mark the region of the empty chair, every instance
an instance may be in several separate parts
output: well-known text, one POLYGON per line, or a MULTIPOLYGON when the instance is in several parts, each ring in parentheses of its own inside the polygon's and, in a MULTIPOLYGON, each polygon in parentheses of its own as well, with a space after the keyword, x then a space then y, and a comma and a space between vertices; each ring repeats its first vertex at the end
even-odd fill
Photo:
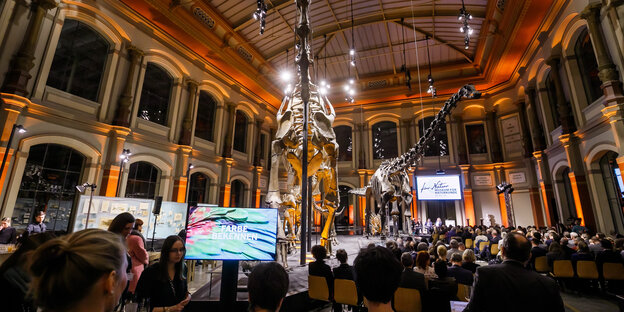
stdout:
POLYGON ((498 244, 492 244, 490 248, 491 248, 490 251, 492 256, 496 256, 497 255, 499 251, 498 244))
POLYGON ((334 299, 336 303, 349 305, 353 306, 357 306, 358 302, 358 298, 357 289, 354 281, 345 279, 334 279, 334 299))
POLYGON ((546 273, 551 271, 553 269, 548 265, 548 261, 546 256, 542 256, 535 258, 535 270, 540 273, 546 273))
POLYGON ((577 261, 576 265, 576 269, 577 275, 579 278, 588 279, 598 279, 599 276, 597 268, 595 261, 581 260, 582 261, 577 261))
POLYGON ((555 260, 553 264, 553 276, 557 278, 573 278, 574 276, 574 272, 571 260, 555 260))
POLYGON ((465 247, 468 248, 473 248, 473 240, 469 238, 470 239, 466 239, 465 243, 465 247))
POLYGON ((603 273, 603 276, 605 280, 624 280, 624 264, 620 263, 611 263, 605 262, 607 263, 603 263, 602 269, 603 273))
POLYGON ((329 301, 329 289, 325 277, 310 275, 308 277, 308 293, 310 298, 313 299, 325 301, 329 301))
POLYGON ((396 312, 422 312, 422 304, 419 290, 400 287, 395 291, 394 298, 394 308, 396 312))
POLYGON ((457 296, 460 301, 469 302, 470 300, 470 286, 462 284, 458 284, 458 289, 457 296))

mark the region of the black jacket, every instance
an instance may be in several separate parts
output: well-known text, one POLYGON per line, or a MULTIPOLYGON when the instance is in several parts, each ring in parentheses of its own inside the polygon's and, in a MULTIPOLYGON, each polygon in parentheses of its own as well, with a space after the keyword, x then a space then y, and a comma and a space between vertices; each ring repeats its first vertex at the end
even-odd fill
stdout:
POLYGON ((333 276, 335 279, 339 279, 354 280, 354 268, 346 263, 341 265, 333 269, 333 276))
POLYGON ((448 275, 449 277, 453 277, 456 279, 457 283, 472 286, 473 282, 473 277, 472 272, 457 265, 454 265, 448 268, 448 275))
POLYGON ((417 289, 423 294, 426 289, 425 277, 422 273, 416 272, 411 268, 407 268, 402 271, 399 287, 417 289))
POLYGON ((141 275, 135 292, 139 300, 145 298, 149 298, 151 307, 167 307, 175 305, 186 299, 188 291, 186 279, 178 276, 174 277, 173 281, 163 280, 160 275, 159 264, 158 262, 153 265, 148 267, 141 275))
POLYGON ((322 261, 315 261, 308 264, 309 271, 309 275, 325 277, 328 287, 329 291, 330 299, 333 299, 333 289, 334 283, 333 281, 334 277, 331 268, 326 264, 322 261))
POLYGON ((506 260, 501 264, 482 266, 477 269, 471 300, 464 311, 502 311, 536 311, 536 303, 538 303, 539 311, 546 311, 561 312, 565 311, 558 285, 554 280, 524 268, 521 263, 516 261, 506 260))

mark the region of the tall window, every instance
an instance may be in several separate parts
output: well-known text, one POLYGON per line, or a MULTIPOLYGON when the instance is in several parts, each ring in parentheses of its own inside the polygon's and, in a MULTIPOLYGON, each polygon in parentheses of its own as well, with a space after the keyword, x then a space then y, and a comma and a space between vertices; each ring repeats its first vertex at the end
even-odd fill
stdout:
POLYGON ((39 211, 46 211, 45 223, 48 230, 55 231, 68 232, 69 223, 76 201, 76 185, 80 184, 82 171, 84 166, 85 158, 82 154, 70 148, 55 144, 42 144, 31 147, 24 171, 18 195, 12 217, 14 228, 23 229, 34 220, 35 213, 39 211))
POLYGON ((621 173, 616 160, 618 154, 613 152, 609 152, 601 158, 599 162, 601 170, 612 219, 615 226, 615 230, 619 233, 624 232, 623 198, 624 183, 622 179, 621 173))
POLYGON ((155 196, 160 173, 158 168, 147 162, 135 162, 130 165, 125 196, 132 198, 138 198, 153 199, 155 196))
POLYGON ((208 203, 209 197, 210 180, 208 176, 202 173, 198 173, 191 174, 189 197, 189 202, 204 203, 208 203))
POLYGON ((372 127, 373 155, 374 159, 386 159, 396 157, 398 156, 397 137, 397 132, 396 123, 389 121, 384 121, 374 124, 372 127))
POLYGON ((560 117, 557 106, 557 95, 556 90, 555 83, 550 72, 549 72, 545 80, 546 90, 550 107, 552 121, 555 129, 561 125, 560 117))
MULTIPOLYGON (((335 223, 337 227, 343 227, 351 225, 354 225, 354 204, 353 195, 348 192, 352 190, 350 187, 343 185, 339 185, 340 205, 338 211, 343 213, 335 215, 335 223)), ((345 229, 336 229, 340 231, 345 229)))
POLYGON ((260 138, 260 143, 259 141, 260 147, 260 153, 259 158, 261 162, 262 163, 266 158, 266 146, 267 136, 265 133, 261 133, 260 138))
POLYGON ((336 140, 339 146, 338 161, 352 161, 352 150, 353 146, 352 141, 352 128, 349 126, 338 126, 333 129, 336 135, 336 140))
POLYGON ((163 125, 167 125, 167 118, 169 102, 173 83, 172 77, 162 68, 152 63, 148 63, 146 68, 141 95, 138 113, 139 118, 157 123, 163 125))
POLYGON ((195 131, 195 136, 205 140, 212 141, 214 140, 214 133, 215 115, 217 104, 216 100, 208 92, 204 91, 200 91, 198 105, 196 122, 195 131))
POLYGON ((599 73, 598 66, 594 52, 592 42, 587 29, 584 29, 580 35, 575 45, 575 55, 576 55, 581 75, 580 76, 583 82, 588 104, 591 104, 603 95, 601 84, 602 84, 598 75, 599 73))
POLYGON ((571 182, 570 177, 569 179, 570 170, 569 168, 565 168, 562 173, 562 178, 567 206, 568 216, 571 217, 577 217, 577 216, 573 194, 571 182))
MULTIPOLYGON (((425 156, 448 156, 448 142, 447 135, 446 124, 445 120, 442 120, 438 128, 433 131, 434 135, 430 143, 425 146, 425 156)), ((426 117, 418 121, 418 128, 422 136, 423 132, 423 129, 427 129, 431 124, 435 118, 432 116, 430 117, 426 117)))
POLYGON ((237 151, 244 153, 246 152, 247 132, 248 119, 245 114, 241 111, 236 111, 235 119, 234 138, 234 143, 233 148, 237 151))
POLYGON ((245 186, 243 182, 239 180, 233 180, 231 183, 230 205, 230 207, 244 207, 244 190, 245 186))
POLYGON ((97 101, 104 69, 109 49, 109 44, 101 35, 85 24, 75 20, 67 19, 64 22, 47 81, 47 85, 52 87, 92 101, 97 101))

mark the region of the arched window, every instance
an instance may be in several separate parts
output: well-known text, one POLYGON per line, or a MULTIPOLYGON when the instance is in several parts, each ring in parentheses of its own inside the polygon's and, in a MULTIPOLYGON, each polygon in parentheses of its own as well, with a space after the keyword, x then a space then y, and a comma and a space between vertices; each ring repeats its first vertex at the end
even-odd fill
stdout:
POLYGON ((198 172, 191 175, 189 197, 189 202, 202 203, 208 203, 209 197, 210 179, 207 175, 198 172))
POLYGON ((396 157, 398 156, 397 137, 397 132, 396 123, 389 121, 384 121, 374 124, 372 128, 373 155, 374 159, 386 159, 396 157))
POLYGON ((620 233, 624 232, 623 199, 624 194, 622 192, 624 189, 624 183, 622 179, 621 173, 616 160, 618 154, 614 152, 609 152, 601 158, 599 162, 608 201, 612 220, 615 226, 615 230, 620 233))
POLYGON ((214 140, 214 133, 215 115, 217 104, 215 98, 205 91, 200 91, 198 105, 196 122, 195 131, 195 136, 205 140, 212 141, 214 140))
POLYGON ((140 161, 131 164, 129 169, 125 197, 138 198, 153 199, 155 196, 160 173, 159 169, 147 162, 140 161))
POLYGON ((69 19, 65 19, 62 29, 48 77, 47 84, 49 86, 69 93, 92 101, 97 101, 102 77, 106 62, 109 49, 109 43, 97 32, 85 24, 75 20, 69 19))
POLYGON ((339 185, 340 205, 338 210, 343 212, 340 214, 336 214, 335 219, 335 223, 338 231, 346 229, 344 228, 350 225, 354 225, 355 211, 354 204, 353 195, 348 192, 352 190, 350 187, 343 185, 339 185))
POLYGON ((339 146, 338 161, 352 161, 352 128, 349 126, 338 126, 333 129, 336 135, 336 140, 339 146))
POLYGON ((163 125, 167 125, 167 116, 173 80, 169 73, 160 67, 152 63, 148 63, 146 68, 137 117, 163 125))
POLYGON ((19 191, 12 217, 14 227, 21 229, 25 228, 33 219, 36 212, 45 210, 46 214, 45 222, 48 231, 56 231, 67 232, 69 228, 69 222, 76 203, 76 185, 80 184, 85 158, 82 154, 68 147, 55 144, 39 144, 30 148, 19 191))
POLYGON ((586 28, 584 29, 580 35, 575 45, 575 54, 577 59, 580 72, 580 78, 582 79, 588 104, 592 103, 602 96, 603 92, 601 88, 601 82, 599 76, 599 71, 590 36, 586 28))
MULTIPOLYGON (((447 135, 446 124, 445 120, 442 120, 438 128, 434 130, 434 136, 430 143, 426 145, 424 156, 444 156, 448 155, 448 142, 447 135)), ((432 117, 426 117, 418 121, 418 129, 422 136, 424 129, 426 130, 431 124, 435 117, 431 116, 432 117)))
POLYGON ((570 172, 570 168, 565 168, 562 173, 562 178, 564 189, 565 196, 567 207, 563 207, 568 210, 568 216, 571 217, 577 217, 574 198, 572 188, 571 181, 569 177, 570 172))
POLYGON ((238 208, 244 207, 244 192, 245 186, 243 182, 239 180, 233 180, 231 183, 230 205, 230 207, 240 207, 238 208))
POLYGON ((248 118, 243 112, 239 110, 240 111, 236 111, 235 120, 234 137, 234 141, 233 148, 237 151, 244 153, 246 152, 247 132, 248 118))
POLYGON ((545 79, 546 91, 550 108, 552 121, 555 129, 561 125, 560 116, 558 111, 557 104, 557 95, 556 90, 555 83, 550 72, 549 72, 545 79))

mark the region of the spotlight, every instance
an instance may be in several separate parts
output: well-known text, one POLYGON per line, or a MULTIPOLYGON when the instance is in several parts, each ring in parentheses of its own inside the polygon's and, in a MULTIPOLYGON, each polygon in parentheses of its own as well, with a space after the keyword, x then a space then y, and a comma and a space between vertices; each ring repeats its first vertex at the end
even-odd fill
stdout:
POLYGON ((344 88, 344 90, 348 92, 350 88, 349 85, 346 85, 342 88, 344 88))
POLYGON ((327 89, 325 87, 321 87, 319 90, 320 94, 322 95, 326 95, 327 93, 327 89))
POLYGON ((286 82, 290 82, 290 81, 292 77, 290 71, 285 70, 281 72, 280 76, 282 80, 282 81, 286 82))
POLYGON ((355 54, 355 50, 354 49, 350 49, 350 52, 349 52, 351 56, 354 56, 355 54))
POLYGON ((354 80, 352 79, 350 79, 349 82, 350 85, 353 85, 354 84, 354 80))
POLYGON ((355 60, 351 60, 350 63, 351 66, 355 67, 356 65, 356 64, 355 60))
POLYGON ((352 96, 356 95, 355 94, 355 90, 354 89, 350 89, 349 91, 349 95, 352 96))
POLYGON ((291 86, 292 85, 288 84, 285 89, 284 91, 287 95, 288 94, 291 92, 291 86))
POLYGON ((16 129, 18 132, 19 133, 24 133, 28 131, 21 125, 18 125, 17 124, 16 129))
POLYGON ((325 80, 321 80, 320 82, 320 86, 323 87, 327 84, 326 83, 325 80))

